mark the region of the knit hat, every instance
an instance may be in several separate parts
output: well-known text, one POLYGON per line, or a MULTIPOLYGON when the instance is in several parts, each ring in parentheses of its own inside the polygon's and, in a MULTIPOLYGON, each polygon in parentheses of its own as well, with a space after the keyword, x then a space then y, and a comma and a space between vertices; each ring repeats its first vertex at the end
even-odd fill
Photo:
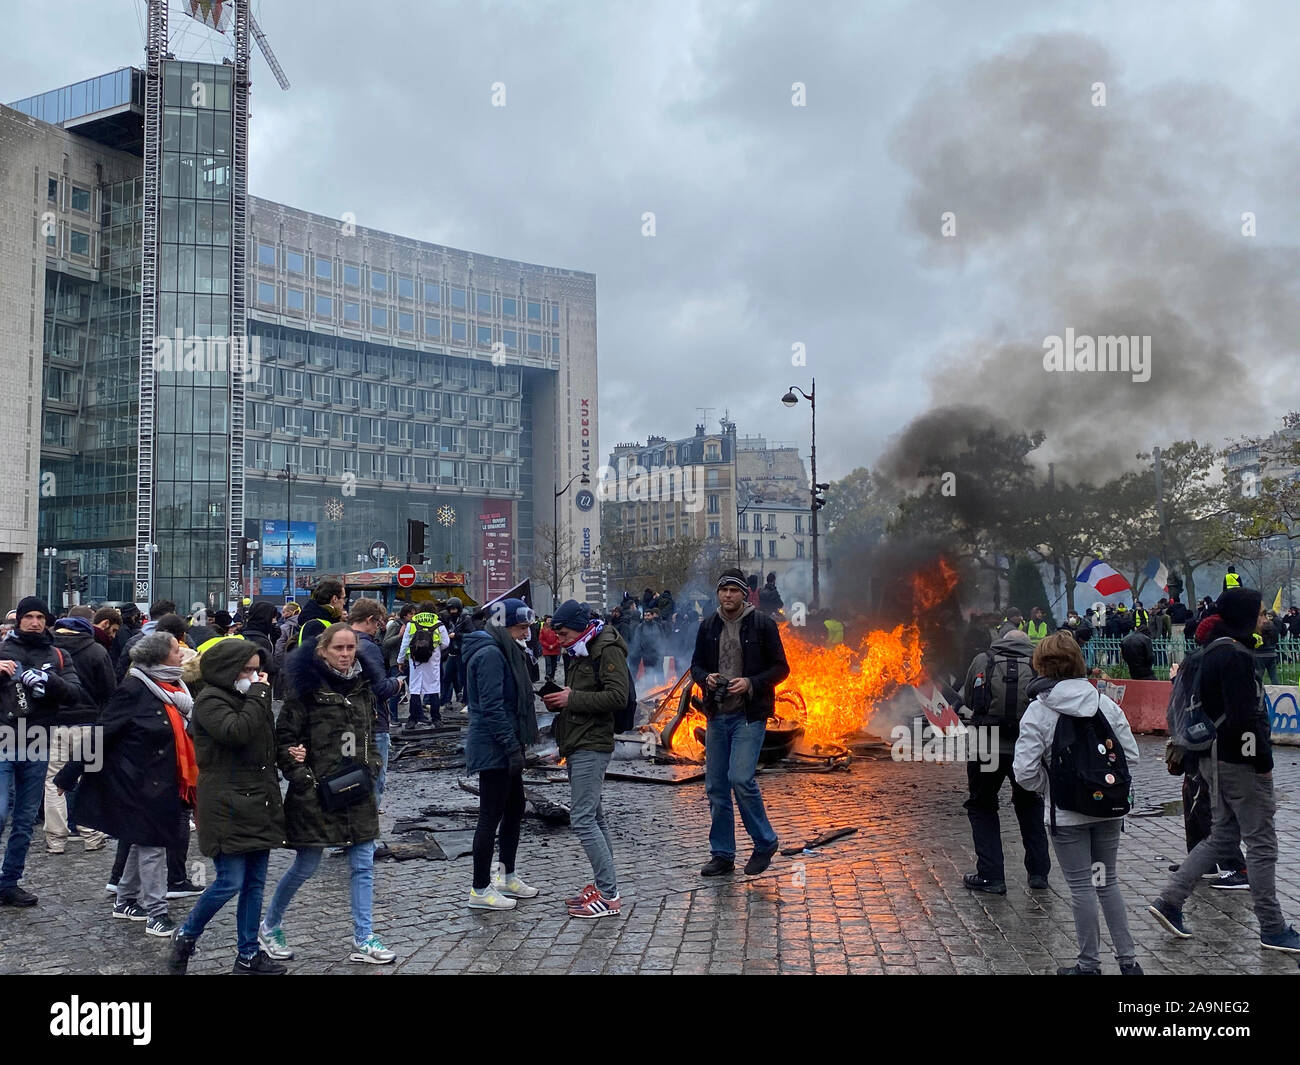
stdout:
POLYGON ((16 617, 20 622, 25 614, 34 611, 39 611, 45 615, 47 625, 52 625, 55 619, 48 609, 44 601, 35 596, 27 596, 21 599, 16 609, 16 617))
POLYGON ((729 568, 721 573, 716 588, 720 590, 727 586, 735 586, 748 593, 750 586, 743 572, 737 568, 729 568))
POLYGON ((588 606, 573 599, 569 599, 560 605, 556 610, 552 618, 552 626, 564 628, 580 632, 585 630, 591 621, 590 610, 588 606))
POLYGON ((1235 635, 1246 636, 1254 632, 1262 600, 1262 593, 1258 590, 1240 586, 1225 590, 1220 596, 1216 604, 1218 616, 1225 629, 1235 635))
POLYGON ((489 612, 491 623, 507 628, 519 624, 531 624, 535 619, 532 609, 520 598, 507 598, 498 604, 493 604, 489 612))
POLYGON ((91 621, 83 617, 68 616, 60 619, 55 623, 58 629, 77 632, 83 635, 94 636, 95 630, 91 621))

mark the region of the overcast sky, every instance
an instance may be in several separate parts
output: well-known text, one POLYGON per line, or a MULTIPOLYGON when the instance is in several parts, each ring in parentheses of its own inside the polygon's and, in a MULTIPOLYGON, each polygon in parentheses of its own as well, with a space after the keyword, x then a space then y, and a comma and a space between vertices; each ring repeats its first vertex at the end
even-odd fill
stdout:
MULTIPOLYGON (((1261 238, 1289 253, 1295 243, 1294 184, 1270 178, 1278 156, 1295 159, 1300 67, 1294 60, 1300 5, 1293 2, 954 0, 950 2, 495 2, 262 0, 253 7, 294 87, 282 93, 259 56, 255 56, 250 192, 334 217, 351 210, 362 225, 484 253, 594 272, 598 296, 601 450, 652 433, 687 436, 705 406, 712 424, 728 409, 741 430, 808 447, 808 407, 787 410, 778 403, 788 384, 818 381, 820 474, 834 478, 877 460, 890 437, 931 404, 962 399, 962 380, 936 368, 990 336, 1038 349, 1043 336, 1016 320, 1033 277, 1013 276, 986 242, 935 255, 939 205, 926 200, 926 177, 943 170, 950 122, 974 122, 962 99, 996 57, 1028 50, 1059 64, 1070 93, 1097 66, 1108 80, 1108 119, 1146 93, 1216 94, 1212 122, 1232 132, 1234 173, 1178 206, 1197 217, 1260 209, 1261 238), (806 85, 806 107, 791 106, 793 82, 806 85), (790 366, 795 343, 806 345, 807 367, 790 366), (642 236, 642 214, 655 212, 657 235, 642 236), (506 107, 491 106, 494 82, 505 83, 506 107), (936 155, 925 159, 931 124, 936 155)), ((7 101, 142 60, 143 0, 48 0, 8 5, 0 51, 0 99, 7 101)), ((1293 397, 1271 391, 1265 376, 1234 381, 1236 391, 1260 397, 1244 425, 1215 424, 1224 433, 1268 429, 1293 397)), ((1295 359, 1293 350, 1239 353, 1246 368, 1295 359)), ((1013 108, 997 112, 988 139, 1015 138, 1013 108)), ((1190 142, 1205 143, 1194 105, 1180 112, 1190 142)), ((1174 152, 1172 167, 1214 168, 1219 161, 1174 152)), ((959 240, 977 207, 957 202, 959 240)), ((1165 172, 1145 194, 1158 203, 1171 179, 1165 172)), ((1151 129, 1152 138, 1179 142, 1183 129, 1151 129)), ((1152 406, 1152 421, 1168 417, 1167 395, 1152 406)), ((1144 129, 1130 113, 1128 137, 1144 129)))

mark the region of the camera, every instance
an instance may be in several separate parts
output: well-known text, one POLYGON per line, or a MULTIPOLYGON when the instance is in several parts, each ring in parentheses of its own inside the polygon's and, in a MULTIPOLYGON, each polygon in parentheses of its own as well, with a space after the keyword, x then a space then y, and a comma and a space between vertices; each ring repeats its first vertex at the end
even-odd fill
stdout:
POLYGON ((717 685, 709 695, 710 702, 715 710, 720 710, 728 695, 727 688, 730 682, 730 678, 719 675, 719 680, 717 685))

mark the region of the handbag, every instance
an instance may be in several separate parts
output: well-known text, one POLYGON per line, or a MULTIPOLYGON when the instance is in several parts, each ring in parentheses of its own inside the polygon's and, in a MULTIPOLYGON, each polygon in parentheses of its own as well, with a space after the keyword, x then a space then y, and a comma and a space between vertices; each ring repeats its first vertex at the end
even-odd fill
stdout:
MULTIPOLYGON (((337 812, 362 803, 373 794, 373 784, 368 766, 365 762, 355 762, 349 757, 345 757, 342 765, 324 776, 315 777, 317 797, 323 810, 330 813, 337 812)), ((310 726, 309 722, 305 742, 308 761, 310 761, 310 726)), ((366 740, 366 753, 368 761, 369 735, 366 740)))

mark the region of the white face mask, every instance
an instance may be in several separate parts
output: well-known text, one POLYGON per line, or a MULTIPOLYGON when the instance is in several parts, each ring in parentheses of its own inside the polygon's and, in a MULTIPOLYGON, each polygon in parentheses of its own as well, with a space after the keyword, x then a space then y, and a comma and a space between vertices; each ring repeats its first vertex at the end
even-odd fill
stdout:
POLYGON ((528 641, 525 639, 516 639, 515 641, 517 645, 526 650, 528 649, 528 641))
POLYGON ((243 678, 236 680, 234 686, 237 691, 242 694, 247 693, 251 686, 252 680, 248 678, 243 678))

